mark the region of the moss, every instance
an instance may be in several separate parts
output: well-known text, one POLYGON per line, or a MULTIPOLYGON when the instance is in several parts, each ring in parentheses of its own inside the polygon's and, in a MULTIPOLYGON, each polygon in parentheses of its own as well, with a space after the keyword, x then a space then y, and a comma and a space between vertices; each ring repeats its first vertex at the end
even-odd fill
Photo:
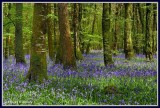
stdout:
POLYGON ((104 93, 107 94, 118 94, 119 92, 118 88, 114 85, 107 85, 109 86, 105 86, 103 90, 104 93))

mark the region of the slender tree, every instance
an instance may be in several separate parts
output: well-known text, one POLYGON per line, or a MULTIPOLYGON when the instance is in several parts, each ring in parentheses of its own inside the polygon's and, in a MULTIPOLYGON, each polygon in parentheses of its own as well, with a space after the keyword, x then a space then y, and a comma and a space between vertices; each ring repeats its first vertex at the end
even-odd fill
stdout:
POLYGON ((145 50, 147 62, 149 59, 151 61, 153 58, 152 43, 152 21, 151 14, 152 16, 151 11, 151 7, 152 7, 151 3, 146 3, 146 30, 145 43, 146 41, 145 46, 145 48, 146 52, 145 50))
MULTIPOLYGON (((10 40, 10 36, 11 35, 7 35, 5 41, 6 45, 5 46, 5 51, 4 49, 5 53, 4 55, 5 59, 8 59, 9 54, 9 50, 10 40)), ((11 7, 11 3, 9 3, 8 6, 8 14, 7 12, 6 16, 9 20, 11 17, 11 12, 10 14, 11 7)), ((8 25, 6 29, 6 33, 10 34, 8 33, 10 33, 10 26, 8 25)))
POLYGON ((145 7, 145 4, 143 4, 137 3, 138 11, 140 18, 141 27, 143 36, 143 43, 142 41, 143 45, 142 47, 143 51, 143 54, 145 54, 145 42, 146 28, 146 17, 145 19, 146 15, 146 9, 141 7, 145 7))
POLYGON ((46 3, 36 3, 34 4, 33 21, 33 27, 32 29, 33 33, 31 37, 31 53, 30 62, 30 66, 27 77, 29 80, 30 81, 37 81, 41 83, 42 83, 44 79, 48 79, 47 76, 47 70, 46 53, 46 39, 45 34, 47 33, 46 29, 47 25, 46 26, 47 17, 46 19, 47 13, 46 11, 47 5, 46 3))
POLYGON ((117 53, 116 53, 118 49, 118 42, 119 28, 119 20, 118 20, 120 13, 119 14, 120 4, 116 4, 115 7, 116 8, 115 11, 115 21, 114 19, 115 23, 114 28, 115 29, 114 33, 114 37, 113 48, 114 52, 115 50, 114 55, 117 55, 117 53))
POLYGON ((112 55, 112 54, 109 42, 110 40, 109 36, 110 34, 110 7, 109 3, 103 3, 103 7, 102 20, 102 30, 103 44, 103 48, 104 58, 104 62, 105 66, 113 64, 112 55))
POLYGON ((63 62, 62 61, 64 68, 76 68, 76 63, 74 53, 74 51, 71 39, 70 33, 70 29, 68 17, 68 13, 67 4, 65 3, 59 3, 58 6, 58 16, 59 22, 60 38, 60 42, 62 46, 62 50, 63 54, 62 56, 63 60, 62 58, 63 62))
POLYGON ((138 13, 138 3, 136 3, 135 6, 135 18, 134 16, 135 22, 135 26, 134 24, 135 32, 137 34, 133 35, 135 38, 135 43, 134 47, 135 45, 135 51, 134 49, 135 53, 137 53, 138 54, 142 52, 141 49, 142 33, 141 35, 142 31, 142 27, 140 21, 140 17, 138 13))
POLYGON ((80 26, 79 21, 79 15, 78 17, 79 13, 78 14, 79 10, 79 5, 76 3, 74 3, 73 6, 74 11, 73 14, 73 26, 74 40, 74 50, 75 58, 79 60, 82 60, 83 58, 82 54, 80 50, 79 35, 79 24, 80 26))
POLYGON ((51 60, 53 60, 55 55, 54 52, 54 48, 53 44, 54 46, 53 39, 53 33, 54 35, 53 30, 53 24, 54 24, 51 16, 50 16, 52 13, 51 9, 52 10, 51 6, 53 5, 49 3, 48 2, 47 6, 48 20, 47 18, 48 32, 48 42, 49 56, 51 60))
MULTIPOLYGON (((5 39, 5 44, 6 42, 5 49, 5 59, 8 59, 9 53, 9 47, 10 41, 10 37, 8 34, 5 39)), ((7 27, 6 32, 9 34, 10 33, 10 29, 8 28, 7 27)))
POLYGON ((23 14, 22 16, 23 4, 21 3, 16 3, 16 15, 15 30, 15 53, 16 63, 25 63, 24 53, 23 48, 23 39, 22 24, 23 26, 22 18, 23 14))
POLYGON ((58 54, 59 42, 59 36, 58 32, 59 34, 58 29, 58 8, 56 3, 54 3, 54 20, 53 25, 54 23, 53 27, 54 31, 54 46, 55 50, 54 51, 56 58, 55 64, 56 63, 58 63, 58 56, 57 52, 58 54))
POLYGON ((156 43, 157 45, 156 41, 157 31, 157 4, 153 3, 153 30, 152 37, 153 41, 152 48, 153 54, 155 54, 157 50, 156 47, 157 47, 156 43))
POLYGON ((63 46, 62 41, 63 41, 61 37, 60 38, 59 27, 59 22, 58 24, 59 20, 58 17, 57 19, 58 15, 58 4, 54 4, 54 16, 55 14, 54 23, 54 36, 56 40, 55 45, 56 43, 56 59, 55 63, 58 64, 62 64, 63 60, 63 59, 62 55, 63 57, 62 53, 63 49, 62 48, 62 44, 63 46), (56 20, 58 19, 58 21, 56 20))
POLYGON ((129 60, 133 57, 133 48, 132 43, 131 32, 132 28, 131 21, 131 16, 132 12, 131 14, 132 10, 131 11, 132 7, 132 4, 130 3, 126 3, 124 4, 125 8, 125 23, 124 38, 124 46, 125 58, 129 60))
POLYGON ((79 12, 78 16, 80 17, 78 19, 79 23, 78 21, 79 25, 79 35, 80 49, 83 54, 84 53, 84 49, 85 43, 84 45, 83 37, 84 37, 82 33, 82 11, 83 13, 82 3, 77 4, 79 5, 79 12))

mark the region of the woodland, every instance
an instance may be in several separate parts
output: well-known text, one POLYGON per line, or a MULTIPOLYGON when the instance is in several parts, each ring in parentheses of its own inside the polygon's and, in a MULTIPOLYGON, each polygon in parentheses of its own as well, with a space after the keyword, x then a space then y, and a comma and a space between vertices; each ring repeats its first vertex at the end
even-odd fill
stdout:
POLYGON ((2 104, 5 105, 84 105, 157 105, 157 92, 158 85, 157 78, 157 47, 158 41, 157 26, 158 20, 157 7, 157 3, 107 3, 44 3, 11 3, 7 2, 2 4, 2 25, 3 31, 2 35, 3 45, 3 52, 2 93, 2 104))

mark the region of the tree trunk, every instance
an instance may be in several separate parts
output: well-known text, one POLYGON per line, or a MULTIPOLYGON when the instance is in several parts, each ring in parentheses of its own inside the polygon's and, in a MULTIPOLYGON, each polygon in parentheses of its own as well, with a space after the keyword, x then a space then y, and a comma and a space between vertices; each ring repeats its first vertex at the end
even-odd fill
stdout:
POLYGON ((80 50, 79 39, 79 21, 78 17, 79 19, 78 13, 79 15, 78 11, 79 13, 79 5, 76 3, 72 4, 74 5, 73 8, 74 9, 73 16, 73 26, 74 40, 74 50, 75 58, 78 60, 82 60, 83 58, 82 54, 80 50))
POLYGON ((112 55, 111 49, 109 44, 110 38, 109 39, 110 35, 109 37, 110 33, 110 14, 109 9, 110 11, 110 7, 109 3, 103 3, 103 7, 102 20, 102 30, 103 44, 103 48, 104 58, 104 62, 105 66, 113 64, 112 55))
POLYGON ((30 62, 30 66, 27 77, 29 80, 30 81, 37 81, 41 83, 42 83, 44 79, 48 79, 47 74, 47 70, 46 53, 46 36, 45 36, 47 29, 46 31, 47 26, 46 24, 47 18, 46 20, 47 12, 46 13, 47 4, 45 3, 35 3, 34 5, 33 22, 33 29, 32 27, 33 33, 31 39, 31 53, 30 62))
POLYGON ((141 34, 140 30, 142 30, 141 25, 139 22, 139 14, 138 16, 137 12, 138 14, 137 9, 138 11, 137 6, 138 3, 134 3, 136 4, 133 4, 133 13, 132 11, 133 15, 133 16, 132 20, 133 18, 132 29, 133 43, 133 48, 135 53, 138 54, 140 53, 140 46, 139 48, 140 44, 140 36, 141 38, 140 32, 141 34))
POLYGON ((63 63, 62 61, 64 68, 76 68, 76 63, 74 53, 73 47, 70 34, 70 29, 68 17, 68 13, 67 4, 65 3, 59 3, 58 6, 58 16, 59 22, 60 38, 60 43, 62 43, 61 46, 62 44, 63 59, 63 63))
POLYGON ((152 46, 153 54, 155 54, 157 50, 156 47, 158 46, 156 44, 157 40, 156 42, 157 30, 157 4, 154 3, 153 6, 153 31, 152 36, 153 42, 152 46))
POLYGON ((82 17, 82 3, 77 4, 79 5, 79 15, 78 13, 79 19, 78 18, 79 23, 78 21, 79 25, 79 40, 80 46, 80 50, 83 55, 84 51, 84 44, 83 40, 82 27, 82 21, 81 23, 82 17))
MULTIPOLYGON (((48 29, 48 42, 49 56, 51 60, 53 60, 55 56, 54 49, 53 36, 53 22, 51 17, 48 17, 47 21, 48 29)), ((51 9, 52 6, 49 2, 47 5, 47 9, 48 15, 54 14, 51 12, 52 8, 51 9)))
POLYGON ((132 40, 131 35, 132 26, 131 28, 131 16, 132 12, 131 14, 132 4, 128 3, 123 4, 125 5, 125 24, 124 39, 124 44, 125 58, 129 60, 133 57, 134 53, 133 52, 132 40))
POLYGON ((54 37, 56 40, 54 42, 56 46, 56 59, 55 63, 58 64, 62 64, 63 59, 62 56, 62 45, 61 41, 62 41, 59 32, 58 21, 58 8, 57 4, 54 4, 54 16, 55 14, 54 23, 54 37))
POLYGON ((113 50, 115 51, 114 55, 117 55, 117 53, 116 53, 118 49, 118 42, 119 28, 119 23, 118 19, 120 14, 119 11, 120 5, 118 4, 116 4, 115 17, 115 28, 114 37, 113 50))
POLYGON ((23 14, 22 16, 23 4, 21 3, 16 3, 16 15, 15 30, 15 53, 16 63, 25 63, 24 53, 23 48, 23 39, 22 24, 23 24, 22 20, 23 14))
MULTIPOLYGON (((9 42, 10 37, 8 34, 6 37, 5 44, 6 42, 5 49, 5 50, 4 54, 5 52, 4 56, 6 60, 7 58, 8 60, 9 52, 10 40, 9 42)), ((8 11, 7 16, 10 20, 11 14, 10 12, 11 8, 11 3, 8 3, 8 11)), ((9 34, 10 32, 10 26, 8 26, 6 30, 6 34, 7 32, 9 34)))
MULTIPOLYGON (((5 46, 5 59, 8 59, 9 53, 9 44, 10 44, 9 40, 10 36, 8 35, 7 34, 5 41, 6 45, 5 46)), ((10 33, 10 29, 8 27, 6 30, 7 33, 10 33)))
POLYGON ((145 13, 145 9, 141 8, 143 4, 137 3, 139 16, 140 16, 140 20, 142 28, 143 40, 143 44, 142 48, 143 50, 143 54, 145 54, 145 40, 146 30, 146 26, 145 13))
POLYGON ((137 54, 142 53, 141 48, 142 50, 141 45, 142 35, 141 35, 143 31, 142 30, 142 26, 140 20, 140 15, 138 13, 138 3, 136 3, 135 6, 135 17, 136 21, 134 27, 135 25, 136 32, 135 37, 136 45, 135 43, 136 48, 135 51, 137 54))
POLYGON ((145 50, 146 54, 146 57, 147 61, 150 60, 150 62, 153 58, 152 45, 152 19, 151 15, 152 17, 151 12, 151 3, 146 3, 146 33, 145 42, 146 42, 145 46, 146 52, 145 50))

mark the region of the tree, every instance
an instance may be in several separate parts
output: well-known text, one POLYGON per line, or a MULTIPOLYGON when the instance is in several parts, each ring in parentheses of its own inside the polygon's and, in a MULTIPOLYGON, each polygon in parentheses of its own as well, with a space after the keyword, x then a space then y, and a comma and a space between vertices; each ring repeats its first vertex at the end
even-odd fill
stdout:
POLYGON ((63 62, 62 61, 64 68, 74 68, 76 67, 76 63, 74 53, 73 47, 70 34, 70 29, 68 17, 68 13, 67 4, 65 3, 59 3, 58 6, 58 15, 59 23, 60 37, 60 39, 61 37, 60 42, 62 46, 62 50, 63 54, 62 56, 63 60, 62 58, 63 62))
MULTIPOLYGON (((9 54, 9 50, 10 38, 9 34, 10 32, 10 26, 8 24, 8 28, 7 26, 6 31, 8 34, 6 37, 5 42, 6 43, 5 48, 5 53, 4 56, 5 54, 5 59, 8 59, 9 54)), ((8 6, 8 14, 7 12, 6 17, 8 17, 9 20, 11 16, 10 9, 11 11, 11 3, 9 3, 8 6)))
POLYGON ((58 8, 56 3, 54 3, 54 26, 53 24, 54 30, 54 45, 55 49, 54 52, 56 56, 56 58, 55 63, 59 63, 59 49, 58 51, 59 47, 59 37, 60 37, 58 33, 59 33, 58 30, 59 32, 58 27, 58 8))
POLYGON ((146 30, 145 43, 146 41, 145 46, 145 48, 146 52, 145 50, 146 55, 146 59, 151 61, 153 58, 152 43, 152 21, 151 14, 152 16, 151 11, 151 5, 152 7, 151 3, 146 3, 146 30))
POLYGON ((132 44, 131 31, 132 30, 131 23, 131 16, 132 12, 131 14, 132 4, 130 3, 126 3, 124 4, 125 8, 125 23, 124 38, 124 46, 125 58, 129 60, 133 57, 133 48, 132 44))
POLYGON ((115 23, 114 28, 115 30, 113 35, 114 35, 113 49, 115 51, 114 54, 115 55, 117 55, 117 53, 116 53, 118 49, 118 42, 119 28, 119 20, 118 19, 120 15, 119 8, 120 10, 120 4, 116 4, 115 7, 115 21, 114 19, 115 23))
POLYGON ((44 79, 48 80, 47 74, 47 70, 46 53, 46 43, 45 45, 46 39, 45 35, 46 33, 46 26, 47 28, 46 21, 47 20, 46 18, 47 14, 45 10, 46 10, 47 6, 47 4, 45 3, 36 3, 34 4, 33 21, 33 27, 32 29, 33 33, 31 37, 31 52, 30 63, 30 67, 28 72, 27 77, 29 80, 30 81, 37 81, 41 83, 42 83, 44 79))
POLYGON ((84 51, 84 43, 82 39, 83 38, 82 31, 82 9, 83 11, 82 7, 82 3, 78 3, 79 7, 79 12, 78 13, 79 19, 78 17, 79 29, 78 27, 79 31, 79 39, 80 45, 80 49, 83 55, 84 51))
POLYGON ((153 54, 156 53, 157 49, 156 50, 157 45, 156 41, 157 31, 157 4, 153 3, 155 4, 151 4, 153 5, 153 27, 152 40, 153 38, 152 50, 153 54))
POLYGON ((134 32, 133 34, 134 38, 135 39, 133 45, 134 43, 133 47, 135 52, 136 53, 138 54, 142 52, 141 48, 142 49, 141 45, 142 47, 142 43, 141 42, 143 38, 142 31, 143 33, 142 26, 140 20, 140 15, 138 13, 138 3, 134 4, 133 5, 135 9, 134 10, 134 19, 132 20, 136 20, 134 22, 134 27, 133 25, 134 29, 133 33, 134 32))
POLYGON ((52 14, 51 10, 52 10, 51 6, 52 6, 49 2, 47 5, 47 11, 48 17, 47 21, 48 29, 48 42, 49 56, 51 60, 53 60, 55 55, 54 52, 54 47, 53 44, 54 46, 53 39, 53 23, 51 15, 52 14))
POLYGON ((25 63, 25 60, 23 50, 23 36, 22 27, 23 21, 22 23, 22 18, 23 14, 22 16, 23 4, 21 3, 16 3, 16 15, 15 30, 15 53, 16 63, 25 63))
POLYGON ((74 3, 73 6, 74 11, 73 14, 73 27, 74 41, 74 50, 75 58, 79 60, 82 60, 83 58, 82 54, 80 50, 79 35, 80 34, 79 31, 79 24, 80 26, 79 21, 79 5, 76 3, 74 3))
POLYGON ((110 31, 110 7, 109 3, 103 3, 103 7, 102 20, 102 30, 103 44, 103 48, 104 58, 104 62, 105 66, 113 64, 112 55, 111 49, 109 43, 110 37, 109 39, 110 31))
MULTIPOLYGON (((62 64, 63 60, 62 49, 63 51, 62 46, 62 41, 63 41, 61 37, 60 38, 60 34, 58 34, 59 32, 59 24, 57 20, 57 19, 60 20, 57 18, 58 19, 54 18, 54 37, 55 37, 57 41, 55 42, 57 46, 56 47, 56 59, 55 63, 58 64, 62 64)), ((54 4, 54 14, 56 18, 58 15, 58 4, 54 4)))
POLYGON ((146 11, 145 8, 142 7, 145 7, 145 3, 143 4, 137 3, 137 6, 140 19, 142 30, 143 40, 142 44, 143 42, 142 50, 143 48, 143 54, 145 54, 145 42, 146 28, 146 17, 145 19, 146 15, 146 11))

